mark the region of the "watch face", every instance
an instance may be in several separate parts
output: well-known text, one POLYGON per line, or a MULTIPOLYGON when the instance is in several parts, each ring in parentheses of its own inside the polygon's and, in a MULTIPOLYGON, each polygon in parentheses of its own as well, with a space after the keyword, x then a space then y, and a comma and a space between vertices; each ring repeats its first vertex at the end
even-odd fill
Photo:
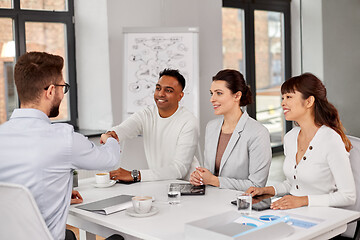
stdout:
POLYGON ((131 175, 134 179, 135 180, 137 180, 139 176, 139 171, 137 170, 132 170, 131 175))

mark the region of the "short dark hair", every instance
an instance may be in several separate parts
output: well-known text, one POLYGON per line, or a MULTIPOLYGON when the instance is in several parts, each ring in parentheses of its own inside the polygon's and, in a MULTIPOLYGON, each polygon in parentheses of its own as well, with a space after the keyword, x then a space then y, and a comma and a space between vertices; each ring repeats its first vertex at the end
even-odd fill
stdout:
POLYGON ((159 73, 159 79, 163 76, 170 76, 176 78, 178 82, 179 82, 182 87, 182 90, 184 90, 185 86, 185 79, 182 74, 180 74, 179 70, 171 69, 165 69, 159 73))
POLYGON ((62 76, 62 69, 64 64, 64 60, 61 56, 49 54, 44 52, 29 52, 19 57, 15 66, 14 73, 14 78, 17 89, 18 95, 21 103, 37 102, 39 100, 41 92, 47 87, 52 84, 56 84, 62 76))
POLYGON ((247 85, 243 76, 239 71, 231 69, 225 69, 220 71, 213 77, 213 81, 221 80, 226 82, 226 87, 231 90, 232 93, 234 94, 241 90, 242 94, 240 101, 240 106, 245 106, 250 104, 253 102, 252 97, 252 93, 249 86, 247 85))

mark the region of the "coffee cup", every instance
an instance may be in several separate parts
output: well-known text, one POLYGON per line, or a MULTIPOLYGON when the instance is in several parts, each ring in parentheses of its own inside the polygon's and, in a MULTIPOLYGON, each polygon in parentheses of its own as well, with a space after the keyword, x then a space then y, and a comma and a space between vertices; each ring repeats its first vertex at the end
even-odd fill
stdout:
POLYGON ((105 172, 101 172, 103 173, 97 173, 95 176, 96 185, 97 184, 102 185, 109 184, 110 180, 110 176, 109 173, 105 172))
POLYGON ((152 202, 152 197, 148 196, 136 196, 132 198, 132 202, 134 209, 135 212, 139 214, 142 214, 147 213, 151 210, 152 202))

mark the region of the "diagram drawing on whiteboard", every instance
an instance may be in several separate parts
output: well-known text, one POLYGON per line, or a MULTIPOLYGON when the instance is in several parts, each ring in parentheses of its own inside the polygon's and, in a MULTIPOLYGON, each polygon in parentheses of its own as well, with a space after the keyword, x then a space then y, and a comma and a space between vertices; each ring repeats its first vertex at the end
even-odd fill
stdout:
POLYGON ((198 82, 197 43, 197 35, 192 32, 129 32, 125 34, 125 72, 126 100, 126 113, 129 114, 136 112, 146 106, 153 105, 154 101, 153 97, 156 84, 158 80, 160 72, 167 68, 172 69, 178 69, 186 80, 186 86, 184 90, 184 97, 180 104, 186 107, 197 116, 197 104, 193 104, 197 101, 198 82))

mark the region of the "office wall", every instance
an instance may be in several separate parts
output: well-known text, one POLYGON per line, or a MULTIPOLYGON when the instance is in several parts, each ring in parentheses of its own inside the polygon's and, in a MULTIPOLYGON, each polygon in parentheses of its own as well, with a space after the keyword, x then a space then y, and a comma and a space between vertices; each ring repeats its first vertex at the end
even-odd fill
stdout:
POLYGON ((360 109, 359 105, 360 101, 360 45, 360 1, 356 0, 324 0, 322 8, 323 23, 324 81, 328 91, 329 100, 336 106, 340 114, 343 124, 347 130, 348 134, 360 137, 360 109))
POLYGON ((78 95, 78 113, 79 125, 82 129, 105 130, 112 126, 113 122, 112 111, 112 105, 110 93, 110 78, 108 32, 107 23, 107 10, 106 1, 90 0, 74 0, 75 14, 75 27, 76 49, 76 63, 78 95))
POLYGON ((292 0, 292 21, 292 74, 297 75, 303 72, 309 72, 313 73, 323 80, 328 92, 328 100, 333 103, 339 111, 340 116, 348 134, 360 137, 360 129, 359 124, 360 114, 358 104, 360 101, 360 94, 357 92, 360 87, 360 64, 360 50, 359 46, 360 38, 360 13, 359 15, 360 4, 359 0, 292 0))
POLYGON ((317 75, 322 80, 324 75, 323 54, 323 31, 322 6, 323 0, 302 0, 302 19, 298 19, 296 22, 302 21, 302 41, 301 39, 302 47, 302 68, 303 72, 311 72, 317 75))
MULTIPOLYGON (((76 0, 75 5, 75 24, 77 69, 79 126, 86 129, 107 129, 115 124, 119 124, 122 120, 122 105, 123 69, 123 36, 122 31, 123 27, 199 27, 199 78, 200 120, 201 148, 204 144, 204 134, 206 123, 215 117, 209 102, 209 89, 212 77, 222 68, 222 47, 221 16, 222 0, 216 0, 136 0, 126 1, 110 0, 106 1, 94 0, 76 0)), ((142 139, 135 139, 126 143, 125 147, 124 158, 128 155, 138 159, 143 155, 142 139)), ((132 168, 132 163, 126 163, 128 167, 132 168)))
MULTIPOLYGON (((204 132, 206 123, 214 117, 211 106, 209 102, 209 90, 212 77, 216 72, 222 68, 222 43, 221 20, 221 14, 222 0, 184 0, 180 1, 176 0, 135 0, 129 1, 107 0, 107 6, 109 41, 109 50, 112 108, 114 123, 117 124, 122 121, 122 101, 121 90, 123 86, 123 42, 123 36, 122 31, 123 27, 199 27, 199 76, 200 105, 201 147, 204 143, 204 132)), ((133 143, 127 143, 127 148, 131 148, 131 151, 137 151, 139 144, 142 145, 140 140, 134 140, 133 143)))
MULTIPOLYGON (((204 131, 207 122, 214 117, 209 101, 208 91, 210 84, 211 78, 222 66, 221 17, 222 0, 186 0, 182 1, 170 0, 140 0, 124 1, 110 0, 106 1, 92 0, 76 0, 75 5, 75 17, 77 72, 79 103, 79 124, 81 128, 88 128, 92 129, 107 128, 122 121, 122 101, 121 90, 123 86, 122 63, 123 42, 122 27, 178 27, 191 26, 199 28, 200 100, 201 148, 204 143, 204 131)), ((360 136, 360 129, 358 125, 359 114, 357 103, 360 97, 356 90, 360 88, 359 74, 360 50, 358 45, 360 38, 358 9, 360 4, 358 0, 293 0, 291 4, 292 18, 292 66, 293 76, 308 71, 314 73, 324 80, 328 90, 329 99, 338 108, 343 122, 349 134, 360 136), (302 17, 299 13, 302 6, 302 17)), ((142 145, 141 139, 136 139, 125 146, 129 151, 141 155, 143 150, 138 148, 142 145)))

